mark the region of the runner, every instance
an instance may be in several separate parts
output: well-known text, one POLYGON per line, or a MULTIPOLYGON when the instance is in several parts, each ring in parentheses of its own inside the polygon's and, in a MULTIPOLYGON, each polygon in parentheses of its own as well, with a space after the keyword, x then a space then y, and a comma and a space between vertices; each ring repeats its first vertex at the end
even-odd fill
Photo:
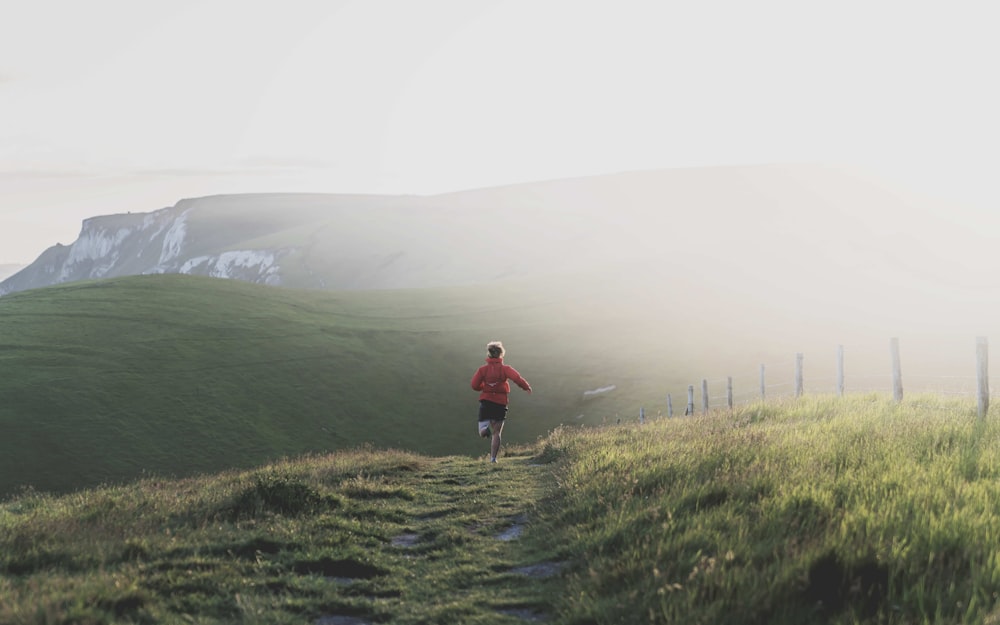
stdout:
POLYGON ((513 381, 530 395, 532 391, 530 384, 512 367, 503 363, 505 349, 500 341, 494 341, 487 344, 487 355, 486 364, 480 367, 473 376, 471 382, 472 389, 480 392, 480 405, 478 419, 478 428, 480 436, 491 439, 491 462, 496 464, 501 442, 501 434, 505 421, 510 390, 509 380, 513 381))

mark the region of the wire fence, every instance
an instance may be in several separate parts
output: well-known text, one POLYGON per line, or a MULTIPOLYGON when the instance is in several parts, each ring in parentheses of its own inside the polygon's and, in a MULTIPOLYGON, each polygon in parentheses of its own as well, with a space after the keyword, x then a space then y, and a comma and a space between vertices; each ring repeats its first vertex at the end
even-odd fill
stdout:
MULTIPOLYGON (((757 376, 746 375, 722 378, 703 378, 696 384, 688 385, 686 394, 676 396, 672 393, 667 394, 667 416, 678 414, 688 415, 725 407, 731 408, 764 400, 799 397, 804 394, 891 393, 897 402, 903 401, 904 389, 898 338, 892 338, 890 342, 891 367, 889 373, 881 374, 865 373, 846 377, 843 346, 837 346, 836 376, 823 376, 806 379, 802 368, 803 354, 796 354, 794 376, 786 376, 784 369, 776 376, 769 373, 765 364, 761 364, 757 376), (770 381, 771 376, 786 380, 778 382, 770 381)), ((984 416, 989 409, 990 386, 996 387, 998 379, 991 380, 988 373, 988 343, 986 337, 977 337, 976 343, 974 375, 934 375, 920 373, 906 376, 906 392, 929 393, 947 396, 976 398, 980 417, 984 416)), ((641 408, 640 419, 644 418, 646 412, 641 408)))

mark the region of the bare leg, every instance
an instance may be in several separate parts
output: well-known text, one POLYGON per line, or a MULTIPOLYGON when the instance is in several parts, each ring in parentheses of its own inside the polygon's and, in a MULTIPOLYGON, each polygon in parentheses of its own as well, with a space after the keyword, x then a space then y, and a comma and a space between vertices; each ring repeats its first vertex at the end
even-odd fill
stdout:
POLYGON ((493 431, 493 435, 491 443, 491 460, 495 462, 500 448, 502 435, 501 434, 505 421, 492 421, 491 426, 493 431))

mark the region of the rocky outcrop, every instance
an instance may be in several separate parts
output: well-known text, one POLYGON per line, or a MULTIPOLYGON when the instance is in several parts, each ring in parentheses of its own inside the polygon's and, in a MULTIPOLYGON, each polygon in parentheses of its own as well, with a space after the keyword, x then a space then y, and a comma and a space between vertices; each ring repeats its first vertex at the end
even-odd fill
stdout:
POLYGON ((569 262, 569 257, 552 244, 560 235, 545 235, 555 229, 551 214, 535 214, 535 206, 506 206, 488 202, 467 208, 462 197, 362 196, 323 194, 247 194, 187 199, 171 207, 148 213, 109 215, 85 220, 77 240, 70 246, 57 245, 45 251, 35 262, 0 284, 0 295, 62 283, 132 275, 176 273, 235 279, 258 284, 299 288, 355 289, 411 288, 464 285, 518 277, 569 262), (500 223, 508 220, 518 224, 507 233, 500 223))
MULTIPOLYGON (((84 221, 79 237, 71 246, 57 245, 47 250, 33 263, 0 284, 0 295, 22 290, 63 283, 128 275, 163 273, 180 273, 237 279, 269 285, 281 284, 280 258, 289 250, 277 249, 227 249, 192 255, 191 250, 206 248, 193 238, 188 219, 198 207, 182 202, 176 206, 145 214, 131 214, 96 217, 84 221)), ((221 244, 239 243, 222 237, 221 244)))

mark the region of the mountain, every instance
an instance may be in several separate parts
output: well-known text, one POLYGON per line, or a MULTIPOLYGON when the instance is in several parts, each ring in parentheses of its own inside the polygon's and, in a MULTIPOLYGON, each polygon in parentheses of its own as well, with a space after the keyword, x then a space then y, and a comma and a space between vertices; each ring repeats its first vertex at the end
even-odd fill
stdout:
POLYGON ((801 165, 662 170, 550 181, 430 196, 287 194, 226 195, 189 199, 155 212, 97 217, 86 220, 74 244, 49 248, 31 265, 0 283, 0 294, 74 281, 141 274, 178 273, 238 279, 265 285, 342 290, 460 286, 533 276, 584 275, 618 266, 626 276, 635 272, 662 277, 663 289, 684 289, 690 281, 775 301, 794 295, 809 301, 827 301, 839 291, 845 296, 897 303, 901 292, 922 297, 929 290, 967 299, 969 288, 995 287, 986 250, 993 245, 991 229, 953 219, 957 211, 902 192, 861 172, 837 167, 801 165))
POLYGON ((128 275, 174 273, 238 279, 259 284, 305 288, 352 289, 412 288, 474 284, 503 278, 527 276, 541 266, 552 268, 572 265, 559 258, 560 250, 548 243, 564 208, 534 214, 535 206, 520 206, 504 197, 497 206, 467 206, 466 197, 359 196, 292 194, 261 194, 205 197, 180 201, 177 205, 146 214, 111 215, 85 220, 79 238, 69 246, 57 245, 45 251, 33 264, 0 284, 0 295, 55 284, 128 275))

